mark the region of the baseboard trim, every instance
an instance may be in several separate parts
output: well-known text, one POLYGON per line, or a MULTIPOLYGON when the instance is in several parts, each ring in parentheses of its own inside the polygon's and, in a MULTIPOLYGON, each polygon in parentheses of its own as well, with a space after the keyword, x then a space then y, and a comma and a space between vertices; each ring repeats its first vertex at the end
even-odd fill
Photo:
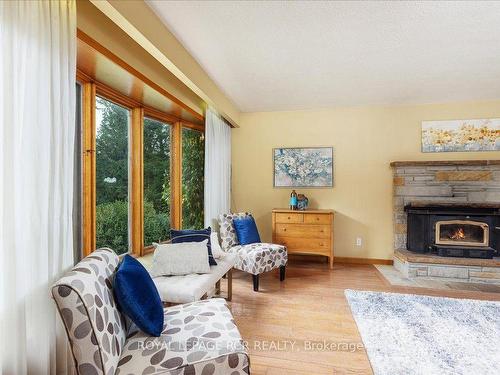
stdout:
POLYGON ((391 259, 387 259, 365 258, 343 257, 334 257, 334 264, 337 263, 358 264, 376 264, 389 265, 393 265, 393 260, 391 259))

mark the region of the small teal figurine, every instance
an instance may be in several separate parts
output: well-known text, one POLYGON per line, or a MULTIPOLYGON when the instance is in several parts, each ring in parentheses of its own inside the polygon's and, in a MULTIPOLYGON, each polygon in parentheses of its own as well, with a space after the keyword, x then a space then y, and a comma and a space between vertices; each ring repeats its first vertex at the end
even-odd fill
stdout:
POLYGON ((293 210, 297 210, 298 202, 297 193, 293 189, 292 192, 290 198, 290 209, 293 210))
POLYGON ((308 198, 303 194, 298 194, 297 199, 298 200, 297 204, 298 210, 306 210, 308 207, 308 198))

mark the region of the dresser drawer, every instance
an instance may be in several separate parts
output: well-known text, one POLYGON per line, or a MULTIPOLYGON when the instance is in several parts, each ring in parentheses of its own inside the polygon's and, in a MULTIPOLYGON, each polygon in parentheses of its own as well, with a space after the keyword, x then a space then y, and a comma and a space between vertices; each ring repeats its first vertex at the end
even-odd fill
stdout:
POLYGON ((304 218, 304 214, 300 213, 276 213, 276 223, 303 223, 304 218))
POLYGON ((331 227, 328 225, 316 225, 294 224, 276 224, 276 236, 281 237, 292 237, 315 238, 329 238, 330 236, 331 227))
POLYGON ((311 253, 324 255, 329 256, 331 255, 331 248, 330 239, 308 239, 304 238, 282 237, 277 237, 275 240, 276 243, 286 246, 288 253, 292 254, 295 253, 311 253))
POLYGON ((326 214, 308 214, 304 215, 304 223, 309 224, 326 224, 330 225, 331 223, 331 219, 330 215, 326 214))

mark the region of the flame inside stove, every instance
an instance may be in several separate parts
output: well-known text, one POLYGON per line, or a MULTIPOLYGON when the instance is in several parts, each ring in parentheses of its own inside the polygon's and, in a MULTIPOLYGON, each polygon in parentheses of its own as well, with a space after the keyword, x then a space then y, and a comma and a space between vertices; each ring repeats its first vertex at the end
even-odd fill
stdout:
POLYGON ((450 237, 450 239, 455 240, 462 240, 466 238, 463 228, 458 228, 450 237))

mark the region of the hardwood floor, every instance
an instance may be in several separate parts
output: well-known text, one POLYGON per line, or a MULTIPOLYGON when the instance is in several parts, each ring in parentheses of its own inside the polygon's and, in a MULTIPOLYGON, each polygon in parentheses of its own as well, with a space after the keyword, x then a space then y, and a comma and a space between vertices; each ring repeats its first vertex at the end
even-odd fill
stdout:
POLYGON ((500 300, 500 294, 475 291, 453 290, 440 290, 390 285, 373 265, 357 265, 335 264, 333 270, 328 269, 328 264, 310 262, 306 264, 297 264, 292 261, 287 268, 286 281, 279 283, 279 269, 261 276, 259 292, 253 292, 251 275, 236 271, 233 275, 233 300, 229 303, 238 326, 243 337, 248 343, 251 360, 252 375, 293 375, 306 374, 310 375, 337 374, 372 374, 371 368, 364 348, 336 350, 307 350, 313 342, 355 346, 363 344, 344 294, 344 289, 353 289, 407 293, 477 299, 500 300))

